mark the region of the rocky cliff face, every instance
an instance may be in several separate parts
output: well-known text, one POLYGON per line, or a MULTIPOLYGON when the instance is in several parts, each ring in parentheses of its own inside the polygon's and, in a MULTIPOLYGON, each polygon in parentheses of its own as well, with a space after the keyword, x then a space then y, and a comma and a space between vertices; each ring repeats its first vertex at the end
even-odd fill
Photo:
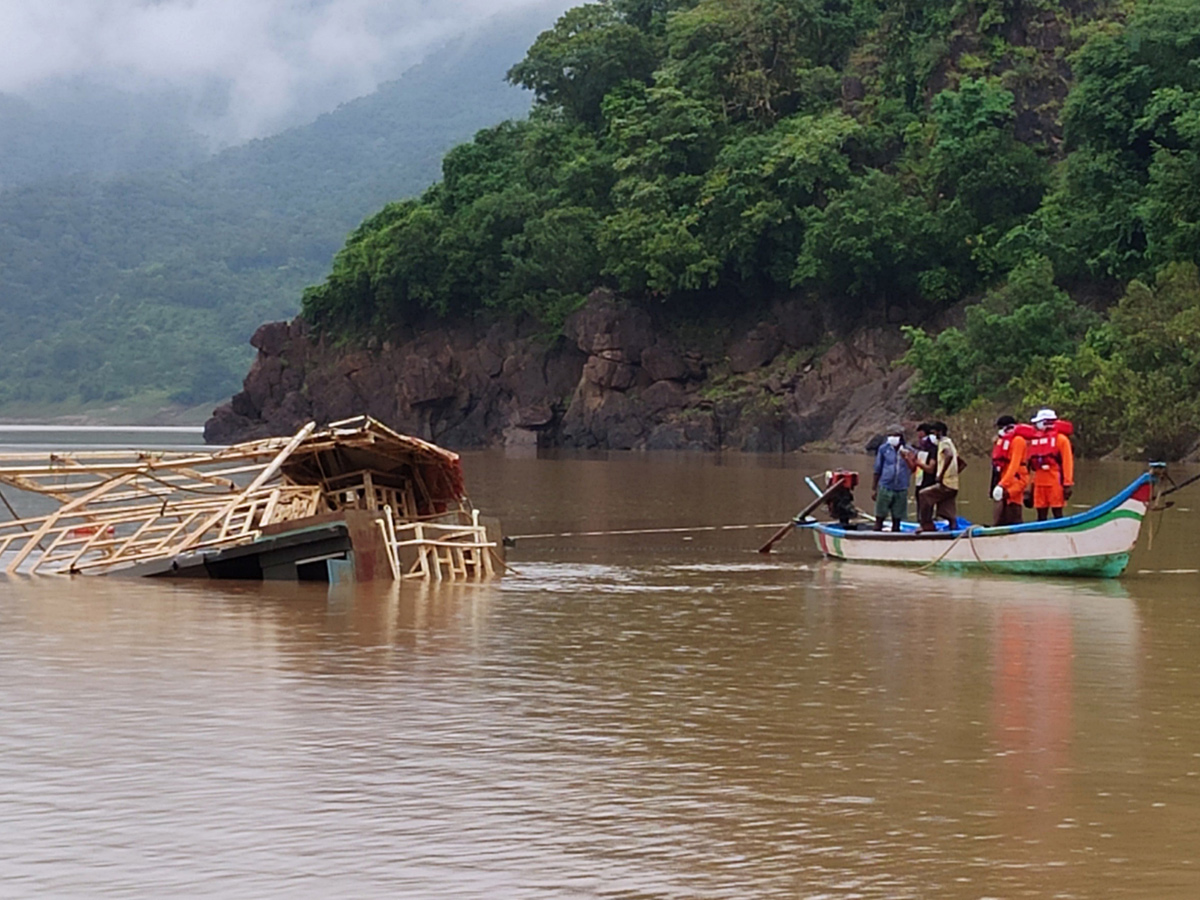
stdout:
POLYGON ((525 444, 581 448, 788 451, 811 445, 860 449, 890 421, 905 419, 909 372, 891 364, 904 350, 903 340, 893 329, 865 329, 834 342, 802 300, 778 304, 761 321, 692 329, 655 323, 646 311, 599 291, 552 336, 512 323, 437 328, 363 347, 335 346, 313 338, 303 320, 265 324, 251 339, 259 353, 239 394, 215 411, 205 428, 206 441, 217 444, 291 432, 307 421, 329 422, 366 412, 400 431, 458 448, 525 444))

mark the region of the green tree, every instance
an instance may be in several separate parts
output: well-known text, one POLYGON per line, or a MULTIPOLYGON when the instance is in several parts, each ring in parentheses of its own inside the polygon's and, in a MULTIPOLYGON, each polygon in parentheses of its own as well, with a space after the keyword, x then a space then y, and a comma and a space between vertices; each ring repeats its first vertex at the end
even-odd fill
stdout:
POLYGON ((978 397, 999 398, 1033 361, 1073 352, 1096 319, 1055 285, 1053 268, 1047 259, 1035 259, 1015 269, 1004 286, 988 294, 982 302, 967 309, 964 329, 949 327, 933 338, 917 327, 904 330, 911 346, 902 361, 919 371, 912 395, 934 411, 957 412, 978 397))
POLYGON ((970 217, 973 229, 983 239, 986 231, 992 242, 1038 208, 1048 182, 1049 168, 1033 148, 1018 141, 1013 132, 1014 115, 1012 93, 994 83, 966 78, 957 90, 940 92, 932 101, 931 119, 937 135, 929 154, 928 166, 932 180, 941 197, 960 205, 970 217))
POLYGON ((1136 211, 1143 198, 1144 180, 1127 164, 1123 151, 1101 151, 1082 147, 1068 156, 1053 179, 1052 188, 1037 211, 1027 221, 1016 226, 1000 241, 999 252, 1013 259, 1034 255, 1048 256, 1063 276, 1079 280, 1122 278, 1141 268, 1146 246, 1145 226, 1136 211))
POLYGON ((619 288, 633 294, 665 295, 677 291, 691 291, 715 285, 720 270, 717 258, 702 238, 698 205, 700 187, 720 144, 721 126, 713 111, 672 86, 648 89, 632 88, 611 94, 604 107, 611 143, 618 155, 612 166, 619 177, 612 190, 613 211, 606 217, 598 237, 603 260, 603 274, 612 277, 619 288))
POLYGON ((1104 343, 1099 330, 1093 329, 1075 353, 1036 358, 1030 362, 1025 371, 1012 382, 1013 390, 1026 408, 1033 409, 1049 406, 1074 424, 1072 443, 1077 453, 1088 456, 1104 455, 1116 449, 1122 441, 1124 424, 1119 412, 1133 400, 1133 386, 1119 362, 1106 355, 1096 345, 1104 343))
POLYGON ((1147 108, 1146 119, 1155 122, 1156 149, 1148 171, 1148 185, 1137 210, 1146 230, 1147 256, 1152 263, 1161 264, 1182 259, 1200 263, 1200 91, 1174 87, 1157 90, 1147 108))
POLYGON ((1014 236, 1015 244, 1051 256, 1060 272, 1076 276, 1125 278, 1146 273, 1153 265, 1162 265, 1181 252, 1195 260, 1187 222, 1196 220, 1200 202, 1193 179, 1198 147, 1196 119, 1200 72, 1194 62, 1200 55, 1200 19, 1191 0, 1149 0, 1138 5, 1126 24, 1110 21, 1098 27, 1071 60, 1077 79, 1064 107, 1063 118, 1067 148, 1072 151, 1056 188, 1030 226, 1014 236))
POLYGON ((508 239, 504 246, 505 262, 509 270, 500 287, 499 300, 506 309, 530 314, 544 321, 557 321, 575 309, 595 286, 602 262, 597 243, 602 220, 596 210, 584 207, 556 207, 535 218, 527 220, 521 232, 508 239))
POLYGON ((793 284, 835 288, 857 301, 857 309, 874 297, 890 301, 904 301, 920 296, 923 277, 939 269, 938 224, 924 199, 907 194, 900 177, 877 170, 853 178, 847 188, 829 191, 830 200, 822 210, 812 206, 805 211, 805 235, 792 276, 793 284))
POLYGON ((1192 262, 1170 264, 1158 273, 1153 286, 1134 279, 1105 324, 1093 328, 1078 353, 1054 355, 1030 367, 1018 384, 1029 399, 1045 397, 1085 420, 1096 436, 1090 449, 1102 452, 1120 445, 1127 455, 1172 459, 1185 454, 1200 434, 1200 270, 1192 262))
POLYGON ((596 2, 569 9, 557 22, 553 29, 543 32, 530 48, 524 59, 509 70, 508 81, 533 91, 539 102, 555 108, 577 121, 594 124, 599 123, 602 100, 613 87, 629 79, 648 83, 658 61, 650 37, 626 20, 618 8, 609 2, 596 2))
POLYGON ((673 87, 645 89, 631 86, 629 90, 613 93, 605 103, 604 114, 611 144, 618 154, 612 165, 618 174, 626 178, 684 180, 703 174, 710 166, 720 145, 722 134, 719 121, 710 109, 673 87))
POLYGON ((626 22, 646 34, 660 38, 664 36, 668 19, 673 12, 683 9, 688 9, 695 5, 696 0, 613 0, 613 6, 626 22))
POLYGON ((852 0, 700 0, 693 8, 678 12, 669 19, 667 29, 668 55, 661 78, 713 104, 731 121, 749 120, 767 124, 795 112, 807 101, 804 93, 821 92, 821 104, 834 98, 832 72, 843 63, 857 36, 873 19, 872 5, 852 0))
POLYGON ((857 121, 839 111, 819 115, 797 115, 786 118, 765 134, 751 133, 726 144, 705 177, 700 200, 705 241, 735 278, 747 283, 776 289, 788 287, 803 240, 807 210, 825 205, 832 192, 845 189, 851 178, 851 162, 846 148, 862 131, 857 121))

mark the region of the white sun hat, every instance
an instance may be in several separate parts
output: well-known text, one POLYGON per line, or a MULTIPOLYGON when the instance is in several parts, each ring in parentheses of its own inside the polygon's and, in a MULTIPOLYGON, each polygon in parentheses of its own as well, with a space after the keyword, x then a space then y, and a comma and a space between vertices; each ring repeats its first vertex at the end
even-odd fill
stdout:
POLYGON ((1054 410, 1050 408, 1042 408, 1035 414, 1031 420, 1034 423, 1045 421, 1050 421, 1057 420, 1058 417, 1054 410))

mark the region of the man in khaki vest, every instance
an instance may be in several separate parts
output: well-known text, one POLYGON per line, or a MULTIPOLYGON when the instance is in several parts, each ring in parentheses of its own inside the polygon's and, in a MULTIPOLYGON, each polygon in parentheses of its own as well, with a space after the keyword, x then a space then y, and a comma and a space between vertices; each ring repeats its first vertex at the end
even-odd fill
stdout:
POLYGON ((959 488, 959 474, 962 467, 955 446, 947 435, 948 428, 944 422, 934 422, 932 438, 936 441, 936 452, 926 464, 926 470, 935 475, 936 481, 932 486, 921 489, 918 493, 918 518, 921 531, 935 531, 934 518, 941 517, 948 519, 952 529, 957 525, 956 499, 959 488))

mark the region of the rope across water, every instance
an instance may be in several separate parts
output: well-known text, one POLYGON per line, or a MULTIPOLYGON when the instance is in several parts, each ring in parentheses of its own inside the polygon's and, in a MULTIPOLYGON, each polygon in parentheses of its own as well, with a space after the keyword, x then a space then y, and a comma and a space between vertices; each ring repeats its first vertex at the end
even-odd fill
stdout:
POLYGON ((772 528, 780 528, 780 522, 772 523, 682 527, 588 531, 551 532, 545 533, 506 536, 508 540, 532 540, 556 538, 591 537, 707 532, 748 530, 772 528))

